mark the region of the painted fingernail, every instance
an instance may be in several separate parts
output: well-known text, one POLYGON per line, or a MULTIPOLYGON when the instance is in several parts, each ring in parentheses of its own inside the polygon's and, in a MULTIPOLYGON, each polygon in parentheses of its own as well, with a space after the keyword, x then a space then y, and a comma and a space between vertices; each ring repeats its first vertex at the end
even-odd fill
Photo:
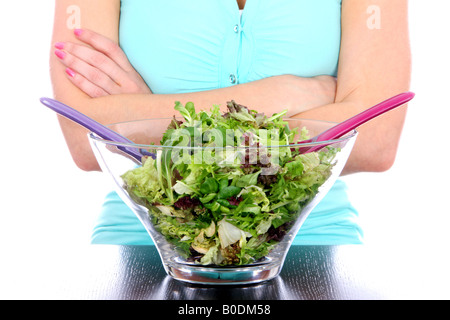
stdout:
POLYGON ((83 32, 83 30, 81 29, 74 29, 74 34, 77 36, 81 36, 83 32))
POLYGON ((60 59, 64 59, 66 55, 66 53, 60 50, 55 50, 55 55, 60 59))
POLYGON ((64 45, 66 45, 62 42, 57 42, 56 44, 55 42, 55 46, 54 44, 55 48, 62 50, 63 48, 64 50, 64 45))
POLYGON ((67 70, 65 70, 68 75, 73 78, 74 76, 75 78, 75 73, 72 69, 68 68, 65 69, 67 70))

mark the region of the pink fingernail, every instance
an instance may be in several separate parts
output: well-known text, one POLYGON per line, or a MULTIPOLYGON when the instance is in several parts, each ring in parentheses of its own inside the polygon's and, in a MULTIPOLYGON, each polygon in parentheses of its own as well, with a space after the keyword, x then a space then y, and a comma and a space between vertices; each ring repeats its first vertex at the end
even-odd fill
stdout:
POLYGON ((74 76, 75 78, 75 73, 72 69, 68 68, 65 69, 67 70, 65 70, 68 75, 73 78, 74 76))
POLYGON ((55 46, 54 44, 55 48, 62 50, 63 48, 64 50, 64 45, 66 45, 62 42, 57 42, 56 44, 55 42, 55 46))
POLYGON ((60 50, 56 50, 55 53, 56 56, 60 59, 64 59, 66 55, 66 53, 60 50))
POLYGON ((77 36, 81 36, 83 32, 83 30, 81 29, 74 29, 74 34, 77 36))

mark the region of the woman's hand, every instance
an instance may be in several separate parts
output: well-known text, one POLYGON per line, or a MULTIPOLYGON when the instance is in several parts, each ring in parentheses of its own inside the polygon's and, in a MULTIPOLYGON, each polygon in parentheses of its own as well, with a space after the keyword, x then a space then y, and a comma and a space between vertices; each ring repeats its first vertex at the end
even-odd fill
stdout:
POLYGON ((77 29, 73 31, 77 38, 86 45, 78 44, 71 42, 57 42, 55 45, 55 54, 66 67, 66 72, 67 76, 72 83, 90 97, 95 98, 108 95, 138 93, 152 93, 144 81, 129 62, 127 57, 117 43, 101 35, 90 30, 82 29, 77 29))

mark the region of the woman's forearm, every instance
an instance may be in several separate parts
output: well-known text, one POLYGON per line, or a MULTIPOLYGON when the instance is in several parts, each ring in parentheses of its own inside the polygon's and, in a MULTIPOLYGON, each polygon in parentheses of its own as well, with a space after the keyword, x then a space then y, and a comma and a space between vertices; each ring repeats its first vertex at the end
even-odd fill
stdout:
MULTIPOLYGON (((380 116, 361 126, 357 129, 358 135, 354 147, 346 165, 342 173, 344 175, 360 172, 380 172, 388 170, 393 164, 395 159, 398 145, 402 130, 407 108, 406 105, 380 116)), ((362 99, 351 101, 351 100, 324 105, 301 113, 293 117, 317 119, 335 122, 340 122, 357 114, 382 100, 378 101, 367 99, 362 99)))
MULTIPOLYGON (((81 97, 74 98, 66 97, 62 91, 59 100, 70 105, 76 109, 104 124, 148 118, 170 117, 175 114, 174 105, 175 101, 185 102, 192 101, 198 109, 208 109, 215 105, 219 105, 224 112, 227 101, 234 100, 239 103, 269 115, 284 110, 288 110, 288 117, 319 106, 333 102, 335 97, 335 80, 331 77, 303 78, 287 75, 269 78, 253 82, 230 87, 207 91, 189 93, 160 95, 156 94, 131 94, 111 95, 97 98, 81 97)), ((66 119, 60 118, 60 123, 70 151, 75 162, 81 169, 90 171, 99 169, 86 137, 86 130, 66 119)), ((58 94, 55 95, 58 100, 58 94)))

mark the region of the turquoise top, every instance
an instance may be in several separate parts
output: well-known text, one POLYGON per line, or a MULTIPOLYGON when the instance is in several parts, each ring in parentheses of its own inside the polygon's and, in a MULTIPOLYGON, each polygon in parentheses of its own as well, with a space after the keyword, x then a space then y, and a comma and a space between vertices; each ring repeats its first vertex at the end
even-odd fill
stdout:
MULTIPOLYGON (((236 0, 167 0, 163 1, 147 0, 121 0, 120 44, 135 68, 141 75, 155 94, 192 92, 220 88, 256 80, 275 75, 290 74, 305 77, 324 75, 336 76, 340 45, 341 0, 285 0, 281 1, 247 0, 241 16, 236 0)), ((293 244, 352 244, 361 243, 361 230, 356 222, 357 212, 348 200, 345 183, 339 180, 306 220, 293 244)), ((92 243, 127 244, 152 244, 151 239, 131 210, 121 201, 116 193, 112 192, 107 197, 93 235, 92 243)))

